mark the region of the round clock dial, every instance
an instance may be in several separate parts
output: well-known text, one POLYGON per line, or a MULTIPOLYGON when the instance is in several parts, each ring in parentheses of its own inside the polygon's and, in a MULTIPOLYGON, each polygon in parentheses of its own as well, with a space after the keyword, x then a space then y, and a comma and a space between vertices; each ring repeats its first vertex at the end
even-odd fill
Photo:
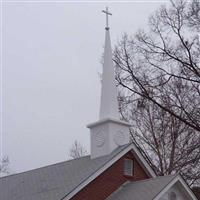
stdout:
POLYGON ((99 147, 103 146, 105 142, 105 136, 103 131, 100 131, 96 133, 95 142, 96 142, 96 146, 99 147))
POLYGON ((117 145, 123 145, 124 143, 125 137, 123 132, 121 131, 117 131, 115 135, 114 136, 114 140, 117 145))

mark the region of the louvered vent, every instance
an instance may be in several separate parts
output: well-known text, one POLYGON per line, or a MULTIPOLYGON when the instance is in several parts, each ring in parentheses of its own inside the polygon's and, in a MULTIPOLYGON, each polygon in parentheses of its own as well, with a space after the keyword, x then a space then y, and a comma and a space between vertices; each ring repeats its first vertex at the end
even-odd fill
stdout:
POLYGON ((131 176, 133 176, 133 160, 129 159, 124 159, 124 175, 131 176))

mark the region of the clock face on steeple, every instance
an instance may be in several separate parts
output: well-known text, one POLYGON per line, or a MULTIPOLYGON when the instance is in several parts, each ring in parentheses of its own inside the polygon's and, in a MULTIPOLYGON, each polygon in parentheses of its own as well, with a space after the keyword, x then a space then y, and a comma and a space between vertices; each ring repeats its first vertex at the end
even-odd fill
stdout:
POLYGON ((120 130, 116 132, 114 136, 114 142, 118 145, 123 145, 124 144, 125 136, 123 132, 123 131, 120 130))
POLYGON ((97 131, 95 135, 95 143, 97 147, 102 147, 104 145, 105 141, 105 135, 104 131, 100 130, 101 131, 97 131))

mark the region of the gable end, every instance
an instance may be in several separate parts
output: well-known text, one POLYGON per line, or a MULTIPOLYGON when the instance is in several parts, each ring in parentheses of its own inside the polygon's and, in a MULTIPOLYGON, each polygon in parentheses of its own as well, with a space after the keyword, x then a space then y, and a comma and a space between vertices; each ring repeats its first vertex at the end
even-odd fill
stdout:
POLYGON ((61 199, 64 200, 69 200, 73 197, 80 191, 84 188, 91 182, 95 179, 116 162, 126 154, 131 151, 134 156, 138 162, 140 166, 142 166, 143 169, 145 169, 145 174, 147 174, 147 177, 156 177, 156 175, 142 155, 134 144, 130 144, 116 155, 108 162, 100 168, 93 174, 88 177, 73 190, 67 194, 66 195, 66 196, 61 199))
POLYGON ((103 200, 105 199, 111 194, 115 191, 126 182, 129 181, 137 181, 147 179, 149 178, 148 174, 146 173, 135 158, 131 151, 127 153, 118 160, 101 174, 92 181, 85 187, 72 197, 71 200, 84 200, 88 199, 88 197, 93 200, 103 200), (134 163, 134 167, 132 168, 133 172, 132 176, 124 174, 124 163, 127 159, 133 162, 134 163))

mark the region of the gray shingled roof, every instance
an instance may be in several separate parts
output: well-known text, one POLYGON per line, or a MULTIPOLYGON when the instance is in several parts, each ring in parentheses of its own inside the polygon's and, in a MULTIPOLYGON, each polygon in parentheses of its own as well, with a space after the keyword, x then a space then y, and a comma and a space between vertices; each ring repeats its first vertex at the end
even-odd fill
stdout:
POLYGON ((89 177, 100 168, 107 163, 110 159, 114 157, 120 152, 130 145, 125 145, 118 148, 109 155, 105 156, 95 159, 90 160, 90 156, 86 156, 81 158, 60 163, 41 168, 18 174, 12 175, 6 177, 0 178, 0 200, 59 200, 77 187, 81 183, 89 177))
POLYGON ((107 200, 131 200, 129 199, 136 200, 153 200, 169 183, 178 175, 170 175, 168 176, 162 176, 145 180, 133 182, 128 182, 126 183, 115 192, 106 199, 107 200))

